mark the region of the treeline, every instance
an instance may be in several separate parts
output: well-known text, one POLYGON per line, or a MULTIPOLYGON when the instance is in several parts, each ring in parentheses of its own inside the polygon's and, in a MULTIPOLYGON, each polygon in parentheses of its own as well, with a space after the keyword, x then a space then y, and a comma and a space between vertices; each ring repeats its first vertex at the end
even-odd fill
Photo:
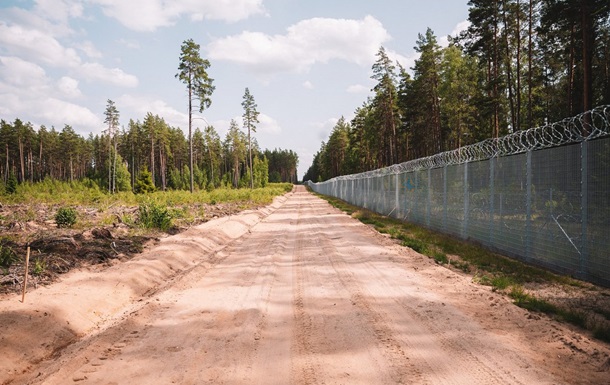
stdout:
MULTIPOLYGON (((46 178, 64 181, 81 180, 87 178, 98 184, 101 188, 111 192, 131 190, 140 176, 150 174, 156 189, 189 189, 190 176, 188 139, 180 128, 170 126, 160 116, 149 113, 141 120, 131 120, 124 129, 110 130, 98 135, 91 134, 86 138, 77 134, 71 126, 66 125, 60 130, 43 126, 36 130, 31 123, 25 123, 18 118, 12 122, 0 120, 0 180, 6 185, 12 177, 17 183, 42 181, 46 178)), ((232 121, 224 140, 211 125, 202 130, 197 128, 193 133, 193 171, 196 189, 211 189, 219 187, 249 187, 251 179, 247 165, 247 137, 240 129, 236 121, 232 121)), ((254 139, 252 145, 254 187, 263 187, 269 182, 296 182, 297 154, 292 151, 278 149, 261 151, 254 139)))
POLYGON ((441 48, 432 29, 418 36, 415 49, 420 55, 409 72, 399 64, 391 61, 382 46, 371 71, 376 84, 372 90, 375 94, 357 108, 352 122, 340 119, 314 159, 303 180, 321 181, 340 175, 362 172, 454 149, 483 140, 542 125, 587 111, 598 105, 610 104, 610 2, 606 0, 470 0, 469 16, 470 27, 458 36, 449 37, 449 47, 441 48))

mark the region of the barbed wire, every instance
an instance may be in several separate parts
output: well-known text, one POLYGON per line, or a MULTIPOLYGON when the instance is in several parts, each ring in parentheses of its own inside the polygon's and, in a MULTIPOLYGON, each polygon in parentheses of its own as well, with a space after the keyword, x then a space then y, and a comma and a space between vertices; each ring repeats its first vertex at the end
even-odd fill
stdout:
POLYGON ((489 139, 453 150, 371 171, 336 177, 328 181, 348 180, 369 178, 415 171, 490 159, 492 158, 519 154, 529 151, 582 142, 610 135, 610 105, 598 107, 590 111, 543 126, 520 131, 499 138, 489 139))

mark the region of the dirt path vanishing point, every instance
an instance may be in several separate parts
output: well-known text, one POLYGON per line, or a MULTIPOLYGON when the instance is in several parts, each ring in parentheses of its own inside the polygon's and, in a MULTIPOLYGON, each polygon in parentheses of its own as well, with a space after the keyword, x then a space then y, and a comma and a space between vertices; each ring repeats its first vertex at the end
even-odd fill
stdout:
POLYGON ((215 220, 163 240, 159 246, 133 260, 99 272, 82 270, 68 275, 63 281, 30 293, 23 305, 15 295, 3 297, 0 306, 0 384, 15 384, 465 384, 603 384, 610 383, 609 346, 544 317, 530 314, 487 288, 472 283, 469 277, 449 270, 416 253, 400 246, 298 187, 266 209, 215 220))

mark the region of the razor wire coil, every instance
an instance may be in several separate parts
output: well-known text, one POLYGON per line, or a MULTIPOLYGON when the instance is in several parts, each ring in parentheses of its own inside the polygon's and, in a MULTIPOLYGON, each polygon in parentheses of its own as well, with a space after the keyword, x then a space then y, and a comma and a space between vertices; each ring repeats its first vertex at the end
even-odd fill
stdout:
POLYGON ((442 167, 506 156, 514 155, 530 151, 582 142, 610 135, 610 105, 606 105, 557 122, 534 128, 515 132, 502 137, 484 140, 480 142, 430 156, 413 160, 383 168, 356 174, 346 175, 333 178, 329 181, 362 179, 442 167))

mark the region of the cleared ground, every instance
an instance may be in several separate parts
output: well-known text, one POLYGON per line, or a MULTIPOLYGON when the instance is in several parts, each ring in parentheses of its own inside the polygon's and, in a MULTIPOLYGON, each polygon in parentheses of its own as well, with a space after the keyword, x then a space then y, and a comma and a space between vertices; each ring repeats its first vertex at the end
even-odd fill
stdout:
POLYGON ((72 272, 62 282, 31 292, 23 305, 17 296, 5 296, 0 304, 0 383, 67 384, 469 384, 604 384, 610 382, 609 347, 565 326, 512 305, 507 299, 471 282, 470 278, 449 270, 408 249, 402 248, 297 186, 296 191, 266 209, 215 220, 163 240, 159 246, 132 260, 101 271, 72 272))

